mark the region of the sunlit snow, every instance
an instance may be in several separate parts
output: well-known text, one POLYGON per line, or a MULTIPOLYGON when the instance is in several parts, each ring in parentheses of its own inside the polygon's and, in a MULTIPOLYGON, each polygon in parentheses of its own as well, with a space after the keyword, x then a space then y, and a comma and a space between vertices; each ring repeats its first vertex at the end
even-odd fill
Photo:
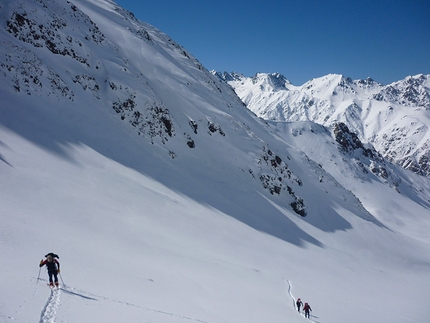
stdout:
POLYGON ((303 313, 298 313, 293 304, 298 297, 312 306, 311 321, 320 323, 405 322, 426 322, 430 313, 427 304, 430 300, 430 217, 430 180, 387 163, 387 167, 397 186, 371 173, 360 172, 355 158, 341 153, 328 129, 310 122, 284 123, 263 121, 250 112, 228 86, 209 73, 191 54, 155 28, 138 21, 111 1, 21 1, 7 0, 0 4, 2 27, 0 34, 0 97, 0 248, 2 263, 0 286, 0 322, 197 322, 218 323, 306 322, 303 313), (21 12, 24 32, 33 19, 35 27, 56 16, 57 30, 75 51, 76 56, 52 54, 44 43, 39 47, 19 39, 4 28, 14 12, 21 12), (279 180, 305 202, 306 216, 302 217, 291 209, 292 196, 284 187, 279 195, 264 188, 258 176, 275 174, 281 166, 292 174, 277 173, 279 180), (46 268, 39 269, 39 262, 48 251, 58 253, 61 265, 60 290, 48 288, 46 268), (133 118, 155 110, 162 114, 162 120, 172 136, 148 123, 142 128, 132 125, 133 118), (85 39, 89 27, 100 37, 90 20, 97 26, 105 40, 85 39), (137 106, 134 114, 127 110, 116 111, 117 103, 132 102, 137 106), (282 161, 275 165, 265 164, 264 157, 275 156, 282 161), (38 75, 41 86, 34 82, 34 75, 38 75), (76 59, 81 54, 88 64, 76 59))

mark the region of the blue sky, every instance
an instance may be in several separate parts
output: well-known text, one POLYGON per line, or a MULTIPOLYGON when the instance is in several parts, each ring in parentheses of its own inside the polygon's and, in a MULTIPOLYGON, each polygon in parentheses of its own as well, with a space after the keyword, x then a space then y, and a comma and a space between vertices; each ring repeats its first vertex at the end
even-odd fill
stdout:
POLYGON ((332 0, 328 1, 318 0, 235 1, 217 0, 213 1, 197 0, 115 0, 117 4, 132 12, 139 19, 154 26, 167 34, 192 54, 208 69, 228 72, 235 71, 251 77, 258 72, 280 72, 295 85, 301 85, 311 79, 331 73, 341 74, 356 79, 370 77, 379 82, 386 84, 402 79, 409 75, 430 74, 430 0, 389 0, 332 0))

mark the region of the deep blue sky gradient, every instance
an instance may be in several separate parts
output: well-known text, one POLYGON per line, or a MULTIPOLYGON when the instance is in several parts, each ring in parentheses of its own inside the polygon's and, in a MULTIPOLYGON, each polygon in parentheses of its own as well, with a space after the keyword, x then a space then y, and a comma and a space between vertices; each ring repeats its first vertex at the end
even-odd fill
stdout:
POLYGON ((246 1, 222 0, 115 0, 117 4, 132 12, 137 18, 156 27, 168 35, 192 54, 209 70, 236 72, 251 76, 258 72, 280 72, 295 85, 301 85, 311 79, 331 73, 342 74, 357 80, 371 77, 380 83, 387 84, 404 78, 409 75, 430 74, 430 0, 328 0, 262 1, 250 0, 246 1))

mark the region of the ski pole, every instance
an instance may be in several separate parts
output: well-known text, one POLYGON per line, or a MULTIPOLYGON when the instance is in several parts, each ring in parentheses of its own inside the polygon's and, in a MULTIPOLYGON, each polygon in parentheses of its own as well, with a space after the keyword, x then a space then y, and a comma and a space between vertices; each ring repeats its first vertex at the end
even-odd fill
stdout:
POLYGON ((39 267, 39 271, 37 279, 37 285, 40 277, 41 267, 39 267))
POLYGON ((61 273, 59 273, 59 275, 63 285, 63 286, 67 287, 66 286, 61 275, 61 273))

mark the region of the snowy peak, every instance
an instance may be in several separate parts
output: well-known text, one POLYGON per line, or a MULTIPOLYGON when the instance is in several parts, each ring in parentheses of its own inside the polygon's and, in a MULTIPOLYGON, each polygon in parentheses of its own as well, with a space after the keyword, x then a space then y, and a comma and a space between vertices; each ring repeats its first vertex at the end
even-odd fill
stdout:
MULTIPOLYGON (((254 78, 243 79, 239 82, 235 81, 228 81, 245 104, 256 114, 266 120, 283 121, 312 121, 330 127, 335 123, 342 122, 364 142, 373 144, 378 151, 389 160, 398 164, 421 175, 430 176, 429 168, 426 164, 430 156, 430 143, 429 138, 430 116, 428 112, 430 108, 430 75, 422 75, 410 76, 403 80, 384 86, 370 78, 363 80, 356 80, 336 74, 330 74, 322 77, 313 79, 298 87, 288 85, 288 89, 280 87, 256 87, 251 85, 254 78)), ((259 75, 260 79, 269 79, 273 74, 259 75)))
POLYGON ((288 90, 288 85, 292 84, 281 74, 277 73, 268 74, 262 73, 258 73, 251 79, 253 84, 258 85, 261 89, 266 91, 268 92, 273 91, 284 90, 288 90))
POLYGON ((226 72, 222 73, 214 71, 211 71, 212 74, 218 77, 226 82, 236 82, 245 84, 245 82, 251 87, 262 90, 260 91, 272 92, 270 91, 288 90, 291 84, 291 82, 285 78, 282 74, 276 73, 267 74, 265 73, 258 73, 254 76, 250 78, 246 77, 242 74, 237 73, 233 72, 230 73, 226 72))
POLYGON ((430 106, 430 75, 421 75, 410 76, 405 79, 388 85, 382 88, 380 92, 374 95, 374 99, 381 101, 396 103, 406 106, 413 107, 425 107, 427 110, 430 106))
POLYGON ((364 99, 379 91, 382 85, 369 78, 362 80, 352 80, 351 78, 336 74, 329 74, 329 75, 310 80, 302 86, 300 90, 306 92, 309 96, 324 100, 329 100, 342 101, 355 98, 364 99))
POLYGON ((215 76, 221 79, 226 82, 235 81, 240 81, 246 77, 242 75, 234 72, 229 73, 227 72, 223 72, 223 73, 213 70, 210 72, 215 76))
MULTIPOLYGON (((344 79, 342 75, 336 74, 331 74, 318 78, 314 78, 302 85, 302 89, 307 93, 312 96, 317 97, 323 99, 332 96, 336 89, 342 81, 344 79)), ((349 82, 344 82, 347 84, 349 82)))

